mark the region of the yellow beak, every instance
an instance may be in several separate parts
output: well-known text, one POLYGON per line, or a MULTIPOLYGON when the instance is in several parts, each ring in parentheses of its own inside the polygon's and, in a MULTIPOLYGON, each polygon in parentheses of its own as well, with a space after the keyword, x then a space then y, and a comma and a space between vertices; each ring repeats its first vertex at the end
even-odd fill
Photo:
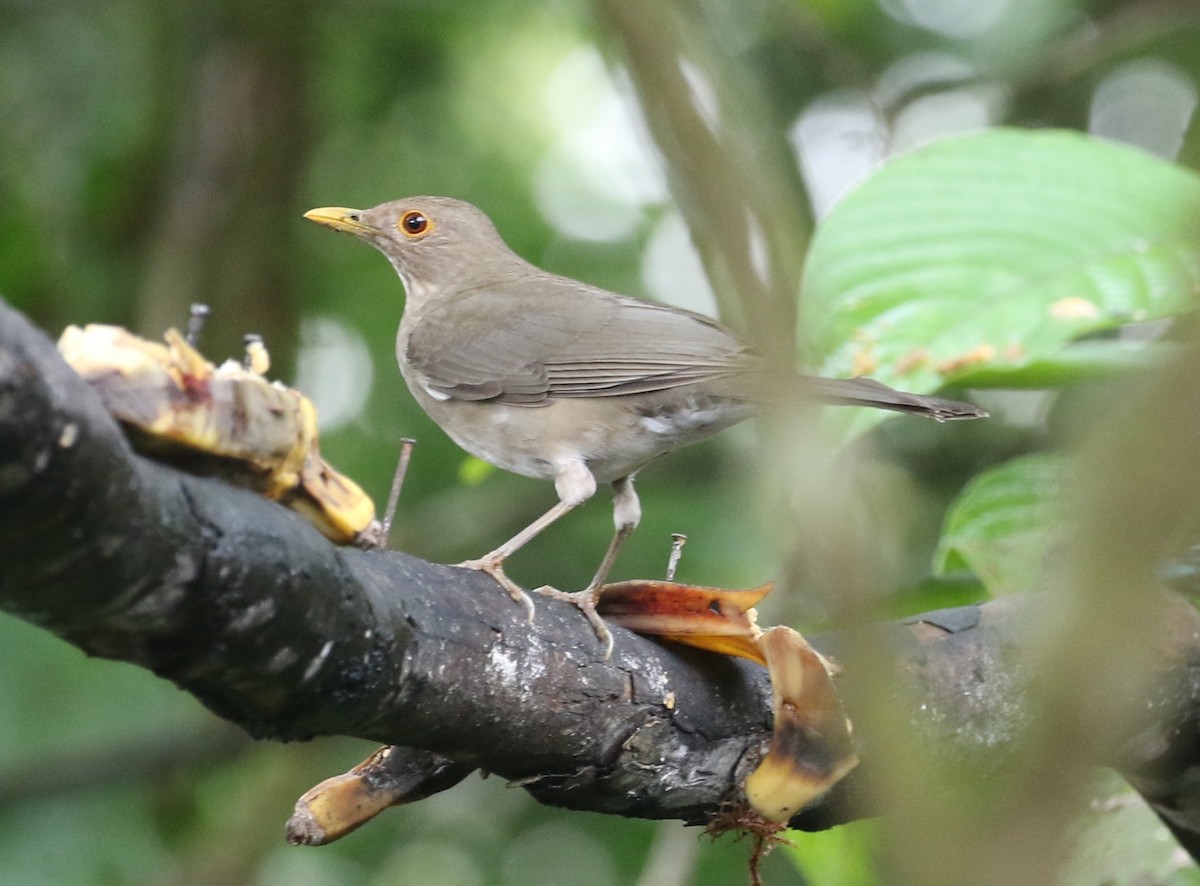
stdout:
POLYGON ((338 207, 323 207, 312 209, 304 214, 305 218, 335 230, 358 235, 366 235, 378 233, 377 229, 360 221, 362 210, 338 207))

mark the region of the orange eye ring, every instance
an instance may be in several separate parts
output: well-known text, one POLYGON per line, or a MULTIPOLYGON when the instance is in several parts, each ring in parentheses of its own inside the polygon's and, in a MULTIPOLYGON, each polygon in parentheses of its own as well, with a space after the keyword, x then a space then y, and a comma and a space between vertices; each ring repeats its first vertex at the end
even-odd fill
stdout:
POLYGON ((422 213, 416 210, 408 210, 401 216, 397 224, 398 229, 407 236, 413 238, 421 237, 432 229, 432 225, 429 219, 422 213))

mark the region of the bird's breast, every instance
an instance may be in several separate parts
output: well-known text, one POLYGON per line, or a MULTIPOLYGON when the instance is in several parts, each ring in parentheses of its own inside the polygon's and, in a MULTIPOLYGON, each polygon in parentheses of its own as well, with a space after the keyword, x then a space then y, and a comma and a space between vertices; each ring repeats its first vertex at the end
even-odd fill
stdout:
POLYGON ((472 401, 449 398, 432 389, 410 368, 404 374, 412 394, 424 411, 464 450, 504 470, 530 477, 553 480, 563 463, 583 459, 598 482, 609 482, 632 474, 658 456, 706 438, 754 413, 753 405, 736 399, 712 395, 700 387, 613 397, 550 399, 546 404, 534 407, 507 404, 491 400, 472 401))

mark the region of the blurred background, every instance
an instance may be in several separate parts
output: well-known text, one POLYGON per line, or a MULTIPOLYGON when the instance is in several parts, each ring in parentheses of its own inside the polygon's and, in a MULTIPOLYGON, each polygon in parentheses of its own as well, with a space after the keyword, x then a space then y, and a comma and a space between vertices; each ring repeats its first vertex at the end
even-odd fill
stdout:
MULTIPOLYGON (((67 323, 117 323, 155 339, 200 300, 213 308, 201 347, 215 361, 238 354, 243 333, 262 333, 275 359, 272 374, 302 388, 318 403, 324 455, 383 501, 402 436, 418 439, 392 544, 427 559, 452 562, 484 553, 553 503, 551 486, 494 471, 455 448, 411 401, 394 365, 393 338, 405 299, 399 280, 376 252, 301 219, 315 205, 368 206, 409 194, 450 194, 481 206, 517 252, 548 270, 722 317, 770 349, 791 348, 804 250, 815 220, 889 157, 946 134, 1000 125, 1081 129, 1174 160, 1196 107, 1200 67, 1200 4, 1146 0, 670 0, 663 2, 409 2, 0 0, 0 294, 55 337, 67 323), (759 283, 741 285, 748 262, 723 237, 740 203, 757 205, 773 223, 759 283), (678 58, 686 94, 655 65, 678 58)), ((357 763, 374 748, 360 741, 327 739, 296 747, 249 743, 171 686, 130 666, 91 660, 41 631, 0 614, 0 884, 558 884, 743 883, 746 845, 703 839, 679 826, 544 809, 497 779, 474 779, 412 808, 393 810, 331 848, 289 848, 281 835, 295 798, 315 782, 357 763)), ((783 527, 760 492, 758 431, 745 426, 648 468, 639 479, 645 514, 613 577, 660 577, 673 531, 688 533, 681 580, 743 588, 777 576, 783 527)), ((871 432, 861 511, 883 516, 875 541, 889 577, 879 613, 892 615, 983 599, 972 575, 933 577, 931 563, 945 504, 975 470, 1016 452, 1036 451, 1053 432, 1043 421, 1012 421, 987 431, 887 423, 871 432)), ((508 573, 521 583, 579 587, 589 578, 612 528, 604 493, 513 558, 508 573)), ((766 862, 768 883, 875 883, 876 824, 866 823, 801 838, 766 862)), ((789 593, 774 602, 766 620, 820 628, 838 618, 820 594, 789 593)), ((1152 819, 1136 833, 1156 846, 1150 882, 1197 882, 1152 819)), ((1100 883, 1094 842, 1075 861, 1074 883, 1100 883)), ((800 587, 806 568, 785 557, 781 573, 800 587)))

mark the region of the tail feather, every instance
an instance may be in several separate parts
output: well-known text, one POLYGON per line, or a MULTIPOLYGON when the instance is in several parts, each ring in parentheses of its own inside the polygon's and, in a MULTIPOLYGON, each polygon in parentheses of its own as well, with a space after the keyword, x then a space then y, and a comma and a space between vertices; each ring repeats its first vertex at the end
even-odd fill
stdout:
POLYGON ((803 381, 806 392, 816 399, 833 404, 871 407, 909 413, 932 418, 939 421, 982 418, 988 416, 987 412, 967 403, 899 391, 867 377, 840 379, 804 376, 803 381))

